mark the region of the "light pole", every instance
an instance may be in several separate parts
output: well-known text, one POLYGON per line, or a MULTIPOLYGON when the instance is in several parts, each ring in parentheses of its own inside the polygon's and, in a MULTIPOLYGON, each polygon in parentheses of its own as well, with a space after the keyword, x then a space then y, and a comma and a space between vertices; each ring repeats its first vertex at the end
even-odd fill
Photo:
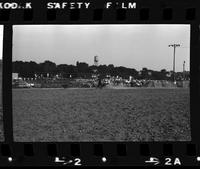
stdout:
POLYGON ((173 47, 174 48, 173 57, 173 81, 175 81, 175 55, 176 47, 180 47, 180 44, 171 44, 167 46, 169 47, 173 47))

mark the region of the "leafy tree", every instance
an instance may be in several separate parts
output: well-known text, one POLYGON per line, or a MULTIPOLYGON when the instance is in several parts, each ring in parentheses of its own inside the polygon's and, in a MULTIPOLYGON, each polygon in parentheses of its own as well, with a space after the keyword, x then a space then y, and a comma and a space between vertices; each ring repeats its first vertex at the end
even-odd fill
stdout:
POLYGON ((77 71, 81 73, 85 73, 88 72, 88 64, 83 62, 78 62, 76 63, 77 71))
MULTIPOLYGON (((20 78, 21 77, 34 77, 36 73, 37 74, 43 74, 44 77, 48 73, 50 74, 50 78, 57 74, 61 74, 62 77, 83 77, 90 78, 92 73, 96 70, 100 73, 102 77, 104 77, 109 74, 109 75, 114 76, 120 76, 123 78, 127 78, 128 80, 129 76, 131 76, 136 79, 142 79, 163 80, 169 80, 171 77, 166 76, 171 72, 168 72, 164 69, 157 71, 150 70, 144 67, 141 71, 137 71, 136 69, 124 67, 122 66, 115 67, 113 64, 105 65, 94 66, 94 65, 89 66, 87 63, 83 62, 76 62, 76 65, 61 64, 57 65, 54 63, 50 61, 47 60, 42 63, 37 63, 33 61, 28 62, 18 61, 14 61, 13 64, 12 71, 15 73, 19 73, 20 78)), ((189 72, 187 73, 186 71, 185 76, 188 80, 189 78, 189 72)), ((182 76, 182 72, 181 72, 177 75, 180 77, 182 76)))
POLYGON ((47 60, 48 61, 46 61, 43 63, 41 63, 42 69, 44 73, 54 73, 56 70, 56 64, 52 62, 47 60))

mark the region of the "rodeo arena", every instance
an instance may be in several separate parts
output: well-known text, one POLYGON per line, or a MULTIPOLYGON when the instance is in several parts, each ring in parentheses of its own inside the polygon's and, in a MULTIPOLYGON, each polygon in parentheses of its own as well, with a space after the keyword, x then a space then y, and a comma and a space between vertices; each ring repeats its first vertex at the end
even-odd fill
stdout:
MULTIPOLYGON (((175 72, 175 70, 169 72, 165 74, 166 78, 162 80, 163 79, 140 78, 134 77, 134 75, 130 75, 125 77, 122 77, 119 75, 112 76, 112 75, 104 73, 100 73, 98 70, 99 62, 98 56, 94 56, 94 68, 91 73, 82 73, 76 74, 65 72, 69 76, 67 78, 62 76, 62 74, 51 74, 51 72, 41 73, 35 72, 34 77, 21 77, 19 72, 12 72, 12 87, 15 88, 111 88, 115 89, 119 88, 121 89, 126 88, 142 88, 140 87, 147 88, 189 88, 190 82, 189 71, 185 71, 185 60, 183 66, 183 72, 175 72)), ((150 71, 146 73, 151 77, 152 72, 150 71)), ((139 71, 139 77, 142 73, 142 71, 139 71)))

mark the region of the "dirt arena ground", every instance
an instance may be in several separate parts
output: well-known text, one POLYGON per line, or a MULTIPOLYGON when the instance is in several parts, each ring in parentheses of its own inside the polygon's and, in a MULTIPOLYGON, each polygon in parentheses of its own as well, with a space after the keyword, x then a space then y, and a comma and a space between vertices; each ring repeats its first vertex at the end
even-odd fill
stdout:
POLYGON ((140 88, 138 89, 13 89, 13 113, 14 135, 15 141, 41 141, 39 142, 46 141, 101 141, 191 141, 190 124, 190 108, 189 89, 150 89, 140 88))

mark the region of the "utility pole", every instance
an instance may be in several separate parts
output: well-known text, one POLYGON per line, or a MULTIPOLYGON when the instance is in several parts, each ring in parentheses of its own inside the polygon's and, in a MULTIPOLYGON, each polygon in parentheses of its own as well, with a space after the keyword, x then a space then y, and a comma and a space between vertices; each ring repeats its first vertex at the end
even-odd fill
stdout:
POLYGON ((183 63, 183 78, 185 81, 185 60, 183 63))
POLYGON ((171 44, 167 47, 173 47, 174 48, 173 57, 173 81, 175 81, 175 55, 176 47, 180 47, 180 44, 171 44))

